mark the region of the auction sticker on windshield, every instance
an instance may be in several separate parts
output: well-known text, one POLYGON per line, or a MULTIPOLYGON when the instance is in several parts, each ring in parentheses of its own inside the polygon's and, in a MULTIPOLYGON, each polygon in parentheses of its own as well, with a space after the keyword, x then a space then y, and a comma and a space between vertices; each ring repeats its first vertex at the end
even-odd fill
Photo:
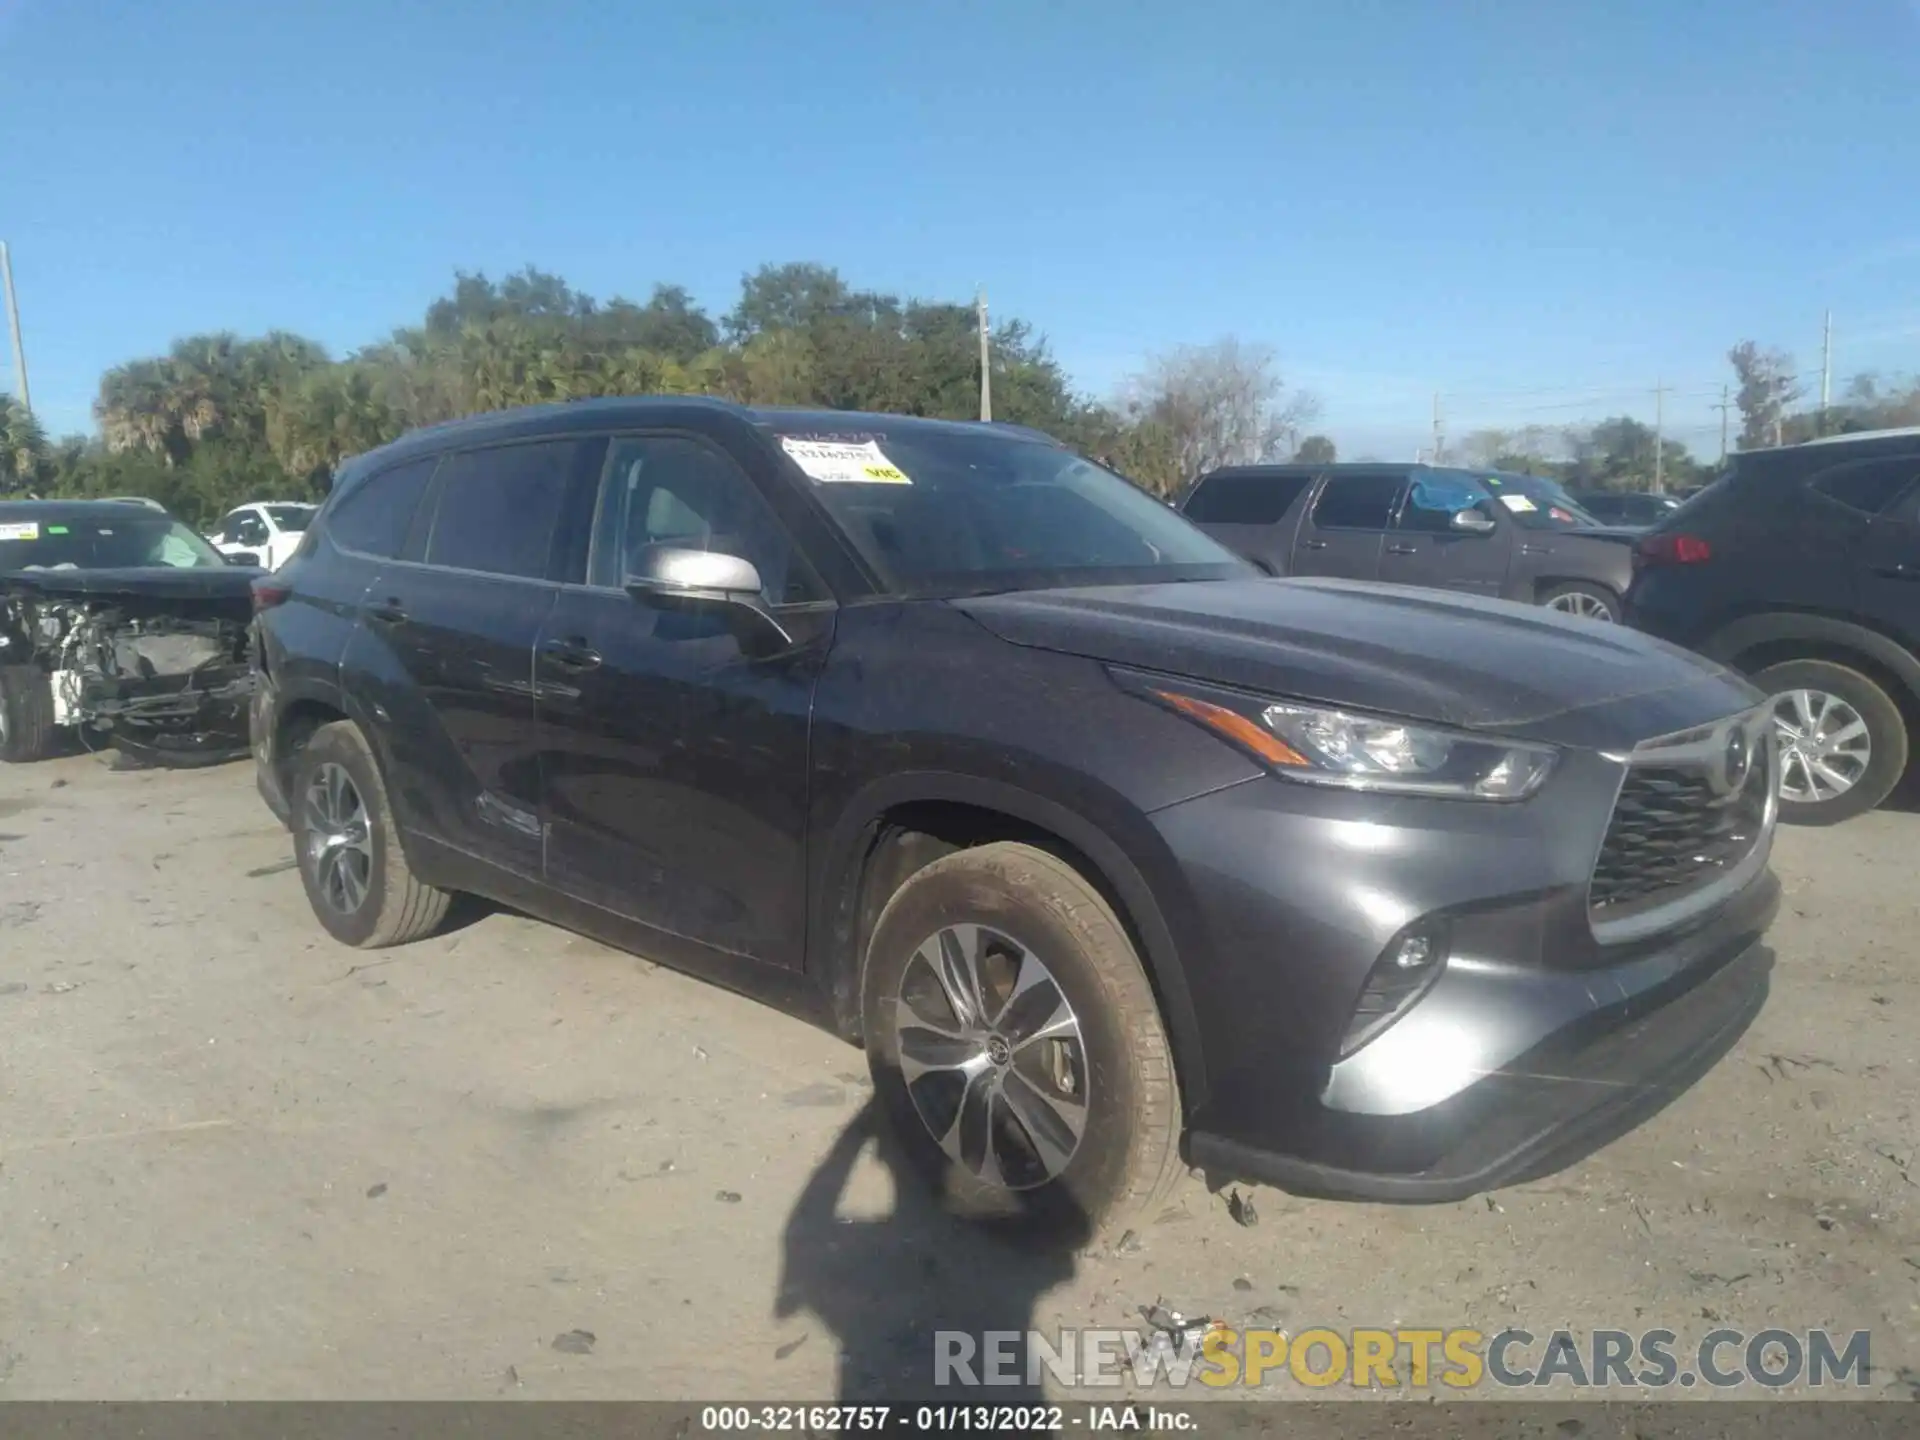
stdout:
POLYGON ((34 521, 0 523, 0 541, 32 541, 39 539, 40 529, 39 523, 34 521))
POLYGON ((782 436, 782 448, 808 477, 819 483, 873 483, 909 485, 913 482, 881 450, 877 442, 841 443, 797 439, 782 436))
POLYGON ((1498 497, 1508 509, 1516 513, 1525 513, 1534 511, 1537 507, 1532 499, 1522 494, 1514 493, 1503 493, 1498 497))

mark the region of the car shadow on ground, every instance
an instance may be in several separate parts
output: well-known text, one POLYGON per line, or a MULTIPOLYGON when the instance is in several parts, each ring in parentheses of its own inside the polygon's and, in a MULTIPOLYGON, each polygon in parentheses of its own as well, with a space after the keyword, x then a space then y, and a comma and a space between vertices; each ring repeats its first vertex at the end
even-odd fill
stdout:
MULTIPOLYGON (((963 1332, 980 1348, 988 1331, 1023 1332, 1036 1327, 1036 1304, 1046 1292, 1071 1277, 1092 1227, 1070 1223, 1047 1239, 1020 1240, 946 1214, 926 1180, 910 1167, 884 1132, 884 1122, 871 1101, 840 1134, 809 1178, 786 1223, 782 1274, 773 1311, 778 1319, 811 1314, 838 1351, 836 1400, 848 1403, 897 1401, 904 1397, 960 1403, 1029 1403, 1043 1398, 1020 1364, 1019 1383, 974 1390, 952 1383, 936 1390, 936 1331, 963 1332), (896 1198, 891 1212, 877 1218, 843 1216, 840 1209, 858 1160, 870 1147, 890 1173, 896 1198)), ((775 1352, 780 1359, 808 1340, 802 1337, 775 1352)), ((1022 1358, 1025 1345, 1013 1345, 1007 1353, 1022 1358)), ((972 1359, 979 1374, 981 1357, 976 1348, 972 1359)))

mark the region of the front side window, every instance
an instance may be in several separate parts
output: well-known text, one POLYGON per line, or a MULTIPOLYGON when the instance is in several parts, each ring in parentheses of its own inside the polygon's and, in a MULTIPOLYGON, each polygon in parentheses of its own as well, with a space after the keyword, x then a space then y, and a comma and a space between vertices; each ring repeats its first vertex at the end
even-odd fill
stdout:
POLYGON ((266 543, 269 538, 269 532, 264 521, 255 512, 242 512, 236 518, 229 531, 232 541, 246 545, 258 545, 266 543))
POLYGON ((1428 471, 1415 474, 1397 523, 1397 529, 1422 533, 1443 533, 1451 530, 1454 516, 1461 511, 1489 508, 1493 497, 1486 487, 1470 475, 1438 471, 1428 471))
POLYGON ((659 546, 733 555, 753 563, 763 581, 763 599, 772 606, 824 599, 825 590, 798 557, 790 538, 752 482, 727 456, 690 436, 662 435, 615 439, 610 447, 590 562, 590 584, 616 588, 638 569, 639 554, 648 547, 659 546))
POLYGON ((429 565, 525 579, 546 578, 556 524, 567 496, 580 441, 570 438, 460 452, 446 459, 425 559, 429 565))
POLYGON ((314 516, 314 507, 303 505, 276 505, 266 507, 266 511, 274 526, 280 531, 292 533, 305 532, 314 516))
POLYGON ((328 512, 324 533, 336 544, 347 550, 379 558, 395 558, 402 552, 421 500, 439 462, 437 457, 427 457, 381 471, 342 496, 328 512))
POLYGON ((1385 530, 1391 525, 1395 507, 1405 483, 1404 474, 1389 472, 1337 474, 1329 478, 1315 504, 1312 516, 1313 523, 1319 528, 1385 530))
POLYGON ((791 429, 770 425, 771 437, 800 483, 806 485, 880 579, 896 594, 954 596, 1051 587, 1246 577, 1258 572, 1176 511, 1120 477, 1060 446, 995 428, 908 422, 866 430, 810 431, 797 416, 791 429))

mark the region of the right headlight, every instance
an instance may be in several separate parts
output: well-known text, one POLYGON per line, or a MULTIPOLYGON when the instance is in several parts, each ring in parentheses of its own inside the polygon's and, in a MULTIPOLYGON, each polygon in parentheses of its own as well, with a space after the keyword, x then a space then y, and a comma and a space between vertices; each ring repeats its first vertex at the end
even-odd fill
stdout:
POLYGON ((1302 782, 1361 790, 1499 802, 1520 801, 1536 791, 1551 771, 1557 752, 1548 746, 1482 736, 1394 718, 1365 715, 1336 708, 1251 696, 1167 677, 1115 670, 1113 674, 1123 686, 1200 724, 1258 758, 1282 776, 1302 782))

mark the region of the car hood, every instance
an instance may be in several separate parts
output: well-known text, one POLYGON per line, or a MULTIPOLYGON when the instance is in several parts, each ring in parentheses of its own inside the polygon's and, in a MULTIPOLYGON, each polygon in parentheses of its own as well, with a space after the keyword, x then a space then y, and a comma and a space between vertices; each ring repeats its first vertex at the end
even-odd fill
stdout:
POLYGON ((1760 692, 1720 665, 1634 631, 1529 606, 1426 589, 1318 579, 1248 580, 1008 593, 952 602, 991 632, 1012 643, 1273 695, 1564 744, 1611 748, 1703 724, 1759 704, 1760 692))
POLYGON ((251 582, 267 572, 251 566, 163 567, 17 571, 0 573, 0 593, 40 599, 121 603, 153 613, 246 620, 251 616, 251 582))

